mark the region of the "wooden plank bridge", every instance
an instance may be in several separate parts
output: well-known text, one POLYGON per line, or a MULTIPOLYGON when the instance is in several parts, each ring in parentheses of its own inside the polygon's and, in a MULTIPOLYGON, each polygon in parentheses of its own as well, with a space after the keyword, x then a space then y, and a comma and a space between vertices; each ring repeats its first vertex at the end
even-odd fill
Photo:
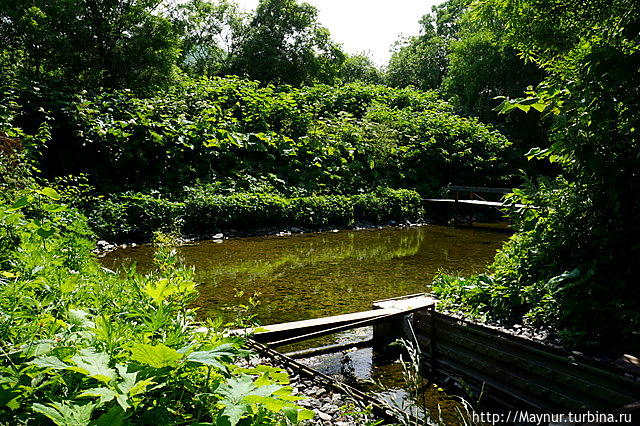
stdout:
POLYGON ((433 307, 436 301, 433 297, 423 294, 416 294, 403 297, 375 302, 375 309, 367 311, 314 319, 269 325, 260 327, 252 338, 256 341, 268 344, 273 347, 282 346, 355 328, 377 325, 396 321, 411 313, 433 307))
POLYGON ((500 208, 506 208, 510 207, 517 208, 537 208, 534 206, 516 203, 505 203, 501 201, 488 201, 479 195, 477 194, 500 194, 504 195, 512 192, 514 190, 507 188, 493 188, 483 187, 461 186, 448 186, 448 192, 453 195, 453 199, 430 198, 426 198, 421 201, 428 203, 447 203, 455 206, 462 205, 480 206, 500 208), (460 194, 464 195, 466 194, 468 198, 462 198, 460 194))
MULTIPOLYGON (((257 346, 275 353, 273 348, 350 329, 368 326, 374 326, 372 345, 388 352, 387 343, 401 338, 416 343, 423 367, 434 376, 444 375, 464 384, 466 389, 473 389, 508 408, 531 409, 545 413, 581 412, 594 410, 611 413, 627 409, 637 411, 640 399, 640 379, 627 376, 624 371, 613 365, 591 359, 481 325, 455 318, 435 311, 436 299, 426 293, 374 302, 373 310, 323 318, 270 325, 256 331, 252 338, 257 346)), ((301 358, 344 349, 350 345, 338 344, 278 356, 294 365, 299 365, 290 357, 301 358)))

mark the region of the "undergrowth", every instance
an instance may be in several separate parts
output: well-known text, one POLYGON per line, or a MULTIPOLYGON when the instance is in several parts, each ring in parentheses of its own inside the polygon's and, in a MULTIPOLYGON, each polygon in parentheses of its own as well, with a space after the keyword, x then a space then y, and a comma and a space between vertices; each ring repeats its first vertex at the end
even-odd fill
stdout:
POLYGON ((133 424, 214 424, 218 425, 275 424, 293 424, 313 416, 313 412, 297 406, 285 371, 271 366, 238 367, 239 360, 249 356, 241 338, 229 336, 219 321, 209 321, 203 325, 195 322, 195 311, 188 306, 198 296, 192 270, 183 266, 169 240, 161 239, 157 247, 154 271, 143 276, 132 269, 122 276, 100 266, 91 254, 91 234, 84 217, 75 210, 59 202, 60 195, 50 187, 30 187, 13 191, 11 200, 2 197, 0 204, 0 389, 0 424, 114 425, 133 424))

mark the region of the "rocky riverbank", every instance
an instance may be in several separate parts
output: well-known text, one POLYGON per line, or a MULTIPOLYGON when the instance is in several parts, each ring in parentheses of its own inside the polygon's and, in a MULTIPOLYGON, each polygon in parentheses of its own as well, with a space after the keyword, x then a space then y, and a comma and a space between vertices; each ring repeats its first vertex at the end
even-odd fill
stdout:
MULTIPOLYGON (((426 221, 416 222, 399 222, 391 220, 383 224, 375 224, 368 222, 358 222, 352 227, 343 228, 327 227, 298 227, 294 226, 285 228, 277 227, 269 227, 259 228, 252 230, 242 231, 231 229, 216 232, 211 234, 194 236, 181 236, 177 238, 177 242, 181 245, 186 245, 193 244, 199 241, 210 240, 221 243, 225 240, 235 238, 262 236, 287 236, 291 235, 318 232, 337 232, 345 230, 357 230, 378 228, 379 229, 390 227, 401 227, 401 228, 426 225, 431 222, 426 221)), ((133 242, 122 244, 118 244, 103 240, 98 240, 94 252, 101 257, 114 250, 137 246, 146 242, 133 242)))

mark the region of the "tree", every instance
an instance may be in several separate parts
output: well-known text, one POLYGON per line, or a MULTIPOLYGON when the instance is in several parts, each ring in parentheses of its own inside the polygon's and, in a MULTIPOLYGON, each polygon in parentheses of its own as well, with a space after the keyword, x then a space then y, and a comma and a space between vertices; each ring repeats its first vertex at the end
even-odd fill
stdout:
POLYGON ((507 25, 506 37, 525 57, 541 66, 549 74, 539 86, 519 99, 504 100, 502 112, 540 110, 554 117, 551 147, 531 150, 529 157, 548 160, 562 166, 562 177, 553 185, 542 182, 530 194, 520 194, 540 206, 535 211, 521 212, 523 231, 512 241, 498 266, 502 269, 503 282, 520 292, 520 300, 528 300, 530 312, 544 315, 546 320, 587 340, 596 340, 600 344, 640 349, 640 289, 638 285, 640 250, 638 239, 640 231, 640 113, 640 3, 634 0, 523 0, 519 2, 493 0, 479 7, 480 14, 487 7, 494 8, 507 25))
POLYGON ((340 80, 344 83, 350 83, 358 81, 377 84, 382 82, 382 76, 380 71, 366 54, 362 53, 363 54, 346 55, 346 58, 340 70, 340 80))
POLYGON ((170 81, 179 52, 179 41, 177 31, 170 21, 160 15, 158 0, 62 0, 58 1, 36 0, 7 0, 0 3, 0 40, 6 41, 5 48, 23 52, 23 73, 27 79, 42 79, 85 88, 95 88, 99 87, 144 89, 162 86, 170 81))
POLYGON ((445 39, 437 34, 432 15, 425 15, 421 20, 421 32, 419 36, 409 37, 396 43, 387 70, 387 78, 388 84, 394 87, 405 87, 410 85, 423 90, 439 89, 447 68, 447 43, 445 39))
POLYGON ((244 75, 265 83, 300 85, 317 82, 332 83, 336 78, 344 59, 344 55, 337 44, 331 40, 329 31, 317 22, 317 8, 305 3, 299 3, 295 0, 261 0, 245 32, 241 36, 228 72, 238 75, 244 75))
POLYGON ((181 56, 179 63, 182 69, 193 75, 219 75, 224 70, 229 68, 229 62, 238 37, 245 30, 245 15, 239 12, 236 4, 225 0, 211 1, 207 0, 191 0, 185 3, 177 3, 172 9, 172 20, 180 28, 181 38, 181 56))
POLYGON ((512 47, 504 43, 493 29, 478 27, 465 31, 459 40, 452 42, 451 47, 449 69, 443 84, 444 93, 467 113, 478 117, 484 121, 496 122, 499 116, 494 110, 498 103, 495 98, 499 96, 508 96, 513 97, 521 95, 529 86, 536 85, 542 80, 543 73, 534 63, 527 63, 519 57, 516 50, 512 47))
POLYGON ((486 6, 482 14, 475 10, 464 14, 457 22, 457 37, 449 42, 448 71, 442 85, 444 94, 465 114, 476 116, 485 122, 490 122, 497 125, 512 139, 521 143, 525 152, 545 138, 545 128, 540 121, 539 114, 501 116, 494 110, 499 103, 495 98, 500 96, 513 97, 520 96, 528 87, 537 85, 544 78, 544 72, 534 63, 523 60, 516 49, 505 37, 507 31, 505 22, 497 17, 496 11, 486 6))

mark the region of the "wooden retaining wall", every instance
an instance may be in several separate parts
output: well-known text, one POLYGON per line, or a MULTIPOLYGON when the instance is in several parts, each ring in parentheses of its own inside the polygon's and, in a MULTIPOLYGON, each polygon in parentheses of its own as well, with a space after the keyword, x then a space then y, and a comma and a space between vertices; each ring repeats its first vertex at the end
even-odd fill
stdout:
POLYGON ((413 314, 409 320, 416 336, 404 336, 411 341, 417 340, 424 355, 424 365, 429 370, 459 379, 466 385, 479 390, 484 388, 483 398, 491 398, 508 407, 517 408, 527 407, 539 412, 556 413, 595 411, 603 413, 616 411, 621 407, 640 401, 640 383, 607 364, 596 362, 581 356, 496 330, 429 310, 423 310, 413 314))

